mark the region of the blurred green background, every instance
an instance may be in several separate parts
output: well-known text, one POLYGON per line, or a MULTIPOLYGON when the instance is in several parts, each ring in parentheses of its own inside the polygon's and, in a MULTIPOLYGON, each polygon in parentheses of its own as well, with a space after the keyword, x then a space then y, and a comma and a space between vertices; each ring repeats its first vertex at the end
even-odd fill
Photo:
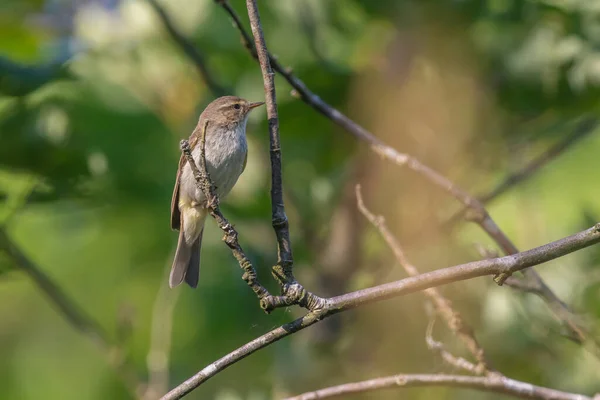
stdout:
MULTIPOLYGON (((0 252, 0 399, 128 399, 136 397, 112 365, 125 363, 157 392, 145 394, 153 399, 218 358, 268 330, 302 314, 295 307, 264 315, 212 220, 206 226, 199 289, 167 289, 167 276, 178 235, 169 229, 169 207, 179 154, 178 141, 191 133, 201 110, 216 96, 172 39, 146 0, 3 0, 0 6, 0 221, 11 241, 81 309, 103 328, 121 352, 102 350, 65 320, 27 273, 5 252, 0 252), (149 376, 148 364, 168 366, 149 376), (148 357, 150 347, 157 348, 159 356, 148 357)), ((323 99, 344 112, 398 150, 412 154, 475 194, 487 192, 512 172, 580 128, 582 118, 594 118, 600 104, 600 0, 344 0, 260 0, 259 4, 268 46, 273 53, 323 99)), ((462 224, 451 232, 438 228, 460 205, 417 175, 379 159, 344 131, 291 95, 289 85, 277 76, 286 206, 289 215, 297 277, 313 292, 327 297, 406 276, 382 241, 356 210, 353 185, 362 183, 366 203, 375 214, 383 214, 416 266, 426 271, 480 258, 474 244, 492 245, 478 227, 462 224)), ((420 294, 341 314, 255 354, 227 369, 189 395, 188 399, 272 399, 340 383, 399 373, 456 372, 426 348, 424 332, 429 320, 420 294)), ((570 340, 542 302, 482 278, 442 289, 474 328, 494 367, 514 379, 590 395, 600 391, 600 360, 570 340)), ((585 136, 547 166, 489 204, 492 216, 522 250, 586 229, 600 219, 598 172, 600 135, 590 123, 585 136)), ((264 97, 260 69, 241 44, 226 12, 212 0, 160 1, 175 25, 202 54, 213 79, 231 93, 259 102, 264 97)), ((268 137, 265 110, 254 113, 248 127, 250 148, 247 169, 221 209, 240 231, 241 242, 268 288, 276 291, 268 272, 276 260, 275 238, 270 225, 268 137)), ((580 314, 593 333, 600 314, 600 248, 591 248, 537 268, 552 288, 580 314)), ((495 399, 501 396, 464 390, 436 388, 384 392, 356 398, 495 399)), ((458 355, 468 355, 439 321, 433 334, 458 355)), ((230 1, 248 28, 244 1, 230 1)))

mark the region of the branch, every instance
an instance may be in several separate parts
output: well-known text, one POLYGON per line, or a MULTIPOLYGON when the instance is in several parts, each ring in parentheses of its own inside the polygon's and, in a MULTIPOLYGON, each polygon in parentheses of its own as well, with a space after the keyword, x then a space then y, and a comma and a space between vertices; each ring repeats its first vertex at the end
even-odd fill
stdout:
MULTIPOLYGON (((427 327, 425 338, 428 349, 436 353, 448 364, 476 375, 482 375, 482 370, 480 365, 476 365, 466 359, 454 355, 445 349, 442 343, 437 341, 433 337, 433 328, 435 321, 435 316, 433 315, 427 327)), ((491 375, 490 373, 485 375, 491 375)))
MULTIPOLYGON (((181 291, 172 291, 166 283, 168 274, 165 274, 165 279, 161 280, 161 284, 155 300, 152 314, 150 340, 150 344, 146 359, 146 363, 148 371, 148 382, 144 393, 140 400, 153 400, 157 398, 168 389, 169 381, 169 362, 172 338, 173 316, 173 311, 181 291)), ((166 271, 170 271, 171 265, 167 263, 166 271)))
POLYGON ((517 254, 499 258, 482 260, 437 270, 412 277, 331 298, 325 300, 322 308, 313 311, 294 321, 279 327, 255 339, 209 365, 162 397, 163 400, 178 399, 189 393, 203 383, 221 371, 253 353, 283 338, 308 327, 332 315, 358 307, 424 290, 430 288, 477 277, 502 273, 513 273, 557 258, 600 242, 600 222, 593 227, 579 233, 542 246, 517 254))
MULTIPOLYGON (((294 89, 293 93, 314 109, 341 127, 356 138, 367 143, 374 152, 383 158, 400 166, 404 166, 422 175, 427 180, 444 190, 459 201, 468 209, 467 218, 480 226, 503 250, 507 254, 518 254, 518 249, 500 229, 491 217, 481 202, 456 185, 438 172, 423 164, 417 159, 407 154, 401 153, 384 143, 370 132, 324 101, 314 93, 298 78, 293 74, 291 68, 284 68, 272 54, 267 53, 270 67, 280 74, 294 89)), ((586 329, 582 327, 569 309, 551 290, 534 270, 530 269, 523 272, 531 286, 536 286, 536 291, 553 313, 571 332, 574 337, 581 343, 588 341, 586 329)), ((239 30, 243 44, 254 58, 258 59, 257 52, 239 17, 226 0, 215 0, 231 17, 235 27, 239 30)), ((495 277, 496 282, 501 285, 510 277, 506 273, 495 277)), ((261 66, 266 63, 263 59, 261 66)))
POLYGON ((433 375, 421 374, 402 374, 346 384, 330 387, 288 398, 285 400, 308 400, 329 398, 358 393, 367 393, 378 390, 391 388, 426 387, 438 386, 475 389, 481 391, 498 393, 524 399, 551 400, 592 400, 592 397, 542 387, 500 376, 479 377, 438 374, 433 375))
POLYGON ((143 390, 143 386, 136 372, 125 360, 122 349, 110 339, 98 322, 94 320, 77 306, 73 300, 69 298, 59 286, 55 283, 30 260, 9 237, 4 229, 0 227, 0 249, 6 253, 16 266, 28 275, 70 325, 77 331, 87 338, 106 356, 108 363, 116 372, 134 398, 143 390))
MULTIPOLYGON (((463 343, 469 351, 476 358, 478 364, 475 369, 477 374, 488 373, 491 369, 488 362, 485 357, 483 348, 479 345, 472 328, 464 321, 460 313, 453 309, 451 302, 436 288, 424 289, 424 294, 430 299, 434 306, 436 311, 444 320, 449 328, 463 343)), ((405 254, 397 240, 387 227, 383 216, 376 216, 368 210, 364 203, 361 192, 360 185, 356 185, 356 195, 358 208, 367 219, 378 231, 394 254, 399 263, 411 277, 418 276, 419 272, 415 266, 411 264, 405 254)))
POLYGON ((231 92, 229 89, 222 86, 216 81, 208 70, 204 57, 196 48, 176 27, 162 6, 155 0, 147 0, 150 5, 155 11, 169 34, 175 43, 192 62, 198 71, 204 82, 211 92, 217 96, 221 96, 231 92))
MULTIPOLYGON (((591 133, 595 132, 598 122, 596 118, 588 117, 579 122, 573 133, 569 134, 563 139, 553 145, 540 155, 532 160, 521 169, 508 176, 494 188, 489 192, 476 196, 482 204, 488 204, 516 185, 529 178, 551 161, 554 160, 591 133)), ((443 224, 446 229, 452 226, 465 216, 467 209, 463 209, 452 216, 443 224)))
POLYGON ((283 196, 283 188, 281 166, 281 147, 274 75, 269 61, 270 57, 266 45, 261 25, 259 11, 255 0, 247 0, 246 3, 257 55, 261 69, 263 78, 270 139, 271 187, 272 223, 276 235, 278 246, 278 262, 272 269, 273 275, 280 285, 282 294, 287 300, 285 305, 298 304, 310 310, 314 310, 321 307, 324 300, 307 291, 296 280, 293 274, 293 259, 288 220, 285 211, 283 196))

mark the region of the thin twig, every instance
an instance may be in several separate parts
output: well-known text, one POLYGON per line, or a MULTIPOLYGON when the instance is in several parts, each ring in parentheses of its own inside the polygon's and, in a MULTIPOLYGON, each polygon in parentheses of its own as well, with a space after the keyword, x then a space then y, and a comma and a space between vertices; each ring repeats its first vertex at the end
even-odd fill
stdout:
MULTIPOLYGON (((487 204, 499 197, 513 187, 532 176, 538 171, 552 161, 561 155, 583 139, 593 133, 598 124, 598 120, 593 117, 588 117, 580 121, 575 129, 573 133, 567 135, 540 155, 532 160, 521 169, 511 174, 490 191, 482 194, 477 197, 482 204, 487 204)), ((467 209, 463 209, 452 216, 444 223, 444 227, 447 229, 455 224, 465 216, 467 209)))
POLYGON ((549 400, 592 400, 592 397, 578 394, 565 392, 535 385, 501 376, 478 377, 459 375, 433 374, 401 374, 363 381, 343 384, 322 389, 287 398, 286 400, 310 400, 330 398, 359 393, 370 393, 377 390, 397 388, 420 387, 433 387, 437 386, 463 388, 468 388, 480 391, 498 393, 524 399, 549 400))
POLYGON ((272 225, 276 235, 278 246, 278 256, 277 264, 272 269, 273 275, 281 287, 282 295, 288 299, 285 305, 297 304, 310 310, 315 310, 322 305, 323 299, 305 290, 303 286, 297 282, 293 274, 293 259, 288 220, 285 211, 283 195, 283 187, 281 167, 281 148, 279 128, 279 124, 274 77, 261 25, 259 11, 255 0, 247 0, 246 3, 252 32, 263 79, 270 140, 271 185, 272 225))
POLYGON ((216 81, 208 70, 204 57, 188 39, 182 34, 171 20, 164 8, 155 0, 147 0, 150 5, 158 15, 165 28, 173 40, 193 63, 208 88, 217 96, 221 96, 231 92, 229 89, 222 86, 216 81))
MULTIPOLYGON (((386 144, 370 132, 324 101, 307 87, 299 78, 295 76, 290 68, 285 68, 271 54, 267 53, 270 66, 284 78, 294 89, 293 93, 314 109, 337 124, 358 139, 366 142, 373 151, 383 158, 400 166, 404 166, 419 174, 454 197, 468 209, 466 217, 480 226, 502 249, 507 254, 515 254, 519 252, 517 248, 496 224, 480 201, 439 173, 408 154, 401 153, 386 144)), ((587 332, 568 308, 545 283, 533 268, 523 271, 530 285, 536 287, 536 291, 557 318, 571 331, 572 335, 580 342, 589 342, 587 332)), ((215 0, 230 16, 235 26, 240 32, 243 44, 253 57, 258 60, 258 55, 255 48, 238 15, 229 4, 227 0, 215 0)), ((494 278, 498 284, 502 284, 508 279, 510 275, 502 274, 494 278)))
POLYGON ((189 393, 203 383, 223 370, 251 354, 283 338, 308 327, 334 314, 369 304, 413 293, 434 287, 487 275, 493 275, 504 272, 513 273, 557 258, 600 242, 600 222, 593 227, 579 233, 542 246, 518 254, 487 260, 481 260, 469 263, 436 270, 412 277, 330 298, 325 300, 323 307, 287 324, 281 326, 251 341, 209 365, 162 397, 163 400, 178 399, 189 393))
POLYGON ((431 351, 435 352, 447 363, 455 367, 476 375, 482 375, 482 371, 479 365, 477 365, 461 357, 454 356, 453 354, 446 350, 441 342, 436 341, 433 337, 433 328, 435 321, 435 315, 433 315, 428 325, 425 337, 427 346, 431 351))
POLYGON ((87 338, 106 356, 108 363, 115 371, 117 375, 128 389, 132 396, 136 397, 143 392, 143 384, 134 368, 126 362, 122 349, 110 339, 108 335, 98 322, 88 315, 49 277, 30 260, 11 239, 4 229, 0 227, 0 250, 5 252, 13 262, 16 268, 20 269, 28 275, 50 302, 73 328, 87 338))
MULTIPOLYGON (((168 280, 161 280, 161 284, 154 302, 152 317, 150 345, 146 360, 148 372, 148 382, 142 400, 155 400, 168 389, 169 379, 169 363, 172 335, 173 311, 181 291, 172 291, 166 283, 168 280)), ((171 266, 169 263, 166 268, 167 273, 170 270, 171 266)))
MULTIPOLYGON (((464 344, 477 361, 477 374, 487 373, 491 370, 489 363, 486 359, 483 348, 478 343, 473 330, 464 320, 460 314, 452 306, 451 302, 436 288, 424 289, 424 293, 432 302, 437 312, 444 320, 449 328, 464 344)), ((396 259, 409 276, 418 276, 419 272, 417 268, 411 264, 397 240, 387 226, 383 217, 374 215, 365 205, 362 197, 360 185, 356 185, 356 191, 357 205, 359 210, 378 231, 394 254, 396 259)))

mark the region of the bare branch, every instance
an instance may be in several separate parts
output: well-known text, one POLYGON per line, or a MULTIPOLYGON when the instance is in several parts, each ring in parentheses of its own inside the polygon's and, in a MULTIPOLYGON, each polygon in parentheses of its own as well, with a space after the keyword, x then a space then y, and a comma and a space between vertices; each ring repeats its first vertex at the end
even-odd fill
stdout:
POLYGON ((221 96, 231 92, 230 90, 222 86, 216 81, 208 70, 204 57, 188 39, 182 34, 171 20, 164 8, 155 0, 147 0, 150 5, 157 14, 168 33, 176 44, 192 62, 198 71, 203 80, 211 92, 217 96, 221 96))
POLYGON ((513 273, 520 270, 549 261, 600 242, 600 222, 593 227, 579 233, 542 246, 518 254, 487 260, 482 260, 437 270, 385 284, 353 292, 325 300, 322 308, 310 312, 303 317, 275 329, 257 338, 209 365, 162 397, 163 400, 178 399, 184 396, 221 371, 251 354, 283 338, 308 327, 334 314, 365 305, 401 296, 454 282, 470 279, 477 277, 502 273, 513 273))
MULTIPOLYGON (((181 291, 172 291, 166 283, 168 279, 161 280, 161 284, 154 302, 151 327, 150 347, 146 358, 146 362, 149 376, 147 385, 142 400, 153 400, 157 398, 168 389, 169 379, 169 363, 172 335, 173 311, 181 291)), ((170 271, 171 265, 167 263, 166 271, 170 271)))
POLYGON ((260 17, 256 0, 247 0, 246 3, 257 54, 263 77, 270 140, 271 186, 272 225, 276 235, 278 246, 278 263, 272 268, 273 275, 279 283, 283 296, 287 298, 286 305, 297 304, 310 310, 314 310, 322 306, 323 299, 305 290, 303 286, 297 282, 293 274, 293 259, 288 220, 285 211, 283 195, 283 187, 281 167, 281 147, 274 75, 269 61, 269 57, 260 21, 260 17))
MULTIPOLYGON (((556 143, 540 155, 532 160, 521 169, 513 173, 508 176, 494 188, 488 192, 482 194, 477 197, 482 204, 488 204, 515 186, 532 176, 550 162, 557 158, 576 144, 589 135, 594 132, 598 124, 597 118, 589 117, 580 121, 575 129, 572 133, 568 134, 561 140, 556 143)), ((447 229, 463 218, 468 210, 464 209, 451 216, 443 225, 447 229)))
POLYGON ((358 393, 367 393, 378 390, 396 388, 445 386, 443 387, 469 388, 481 391, 498 393, 524 399, 549 400, 593 400, 590 396, 565 392, 538 386, 501 376, 476 377, 470 376, 437 374, 433 375, 421 374, 401 374, 358 382, 348 383, 336 386, 330 387, 288 398, 285 400, 309 400, 329 398, 358 393))
MULTIPOLYGON (((427 180, 453 196, 469 210, 466 214, 467 219, 477 223, 502 249, 507 254, 515 254, 519 252, 517 248, 496 224, 480 201, 439 173, 408 154, 401 153, 386 144, 370 132, 324 101, 314 93, 297 77, 293 74, 291 68, 284 68, 271 54, 267 53, 271 67, 283 77, 294 89, 294 93, 308 105, 334 122, 358 139, 367 143, 374 152, 383 158, 400 166, 404 166, 421 175, 427 180)), ((530 286, 536 286, 536 292, 542 298, 553 313, 571 332, 573 336, 580 342, 589 342, 587 330, 580 325, 578 321, 566 305, 558 298, 533 269, 523 270, 530 286)), ((258 55, 239 17, 226 0, 215 0, 231 17, 235 26, 240 32, 243 44, 254 58, 258 59, 258 55)), ((494 278, 498 284, 503 284, 510 276, 506 274, 502 274, 494 278)))
POLYGON ((482 375, 483 372, 479 365, 476 365, 469 361, 461 357, 454 356, 453 354, 446 350, 441 342, 436 341, 433 337, 433 328, 435 321, 435 316, 433 315, 428 325, 426 332, 426 343, 428 348, 432 351, 440 355, 443 360, 449 364, 455 367, 476 375, 482 375))
POLYGON ((271 69, 264 37, 260 23, 259 11, 255 1, 246 0, 247 8, 263 78, 269 131, 272 177, 271 197, 272 207, 272 220, 278 243, 278 264, 283 276, 280 276, 282 284, 294 282, 292 273, 293 259, 289 233, 288 222, 284 207, 281 171, 281 149, 278 114, 274 81, 274 74, 271 69))
POLYGON ((492 201, 514 186, 527 179, 550 162, 561 155, 584 138, 594 132, 598 124, 598 120, 593 117, 588 117, 580 121, 572 134, 567 134, 564 138, 552 146, 539 156, 531 161, 523 168, 507 177, 493 189, 489 192, 478 197, 484 205, 492 201))
POLYGON ((26 273, 65 319, 73 328, 87 338, 106 356, 108 364, 113 368, 123 383, 134 397, 143 391, 143 385, 134 368, 126 362, 122 349, 111 340, 100 324, 78 307, 74 301, 49 277, 32 262, 9 237, 4 228, 0 227, 0 250, 5 252, 13 262, 16 267, 26 273))
MULTIPOLYGON (((441 293, 437 288, 424 289, 424 294, 431 300, 437 312, 444 320, 449 328, 464 344, 477 361, 477 373, 480 374, 491 370, 488 362, 485 358, 484 351, 479 344, 475 336, 472 328, 468 325, 457 311, 453 309, 451 302, 445 297, 441 293)), ((388 229, 383 216, 376 216, 368 210, 364 203, 361 192, 360 185, 356 185, 356 190, 357 204, 360 211, 371 223, 378 231, 394 254, 397 260, 407 273, 408 275, 413 277, 419 275, 417 268, 409 262, 396 238, 388 229)))

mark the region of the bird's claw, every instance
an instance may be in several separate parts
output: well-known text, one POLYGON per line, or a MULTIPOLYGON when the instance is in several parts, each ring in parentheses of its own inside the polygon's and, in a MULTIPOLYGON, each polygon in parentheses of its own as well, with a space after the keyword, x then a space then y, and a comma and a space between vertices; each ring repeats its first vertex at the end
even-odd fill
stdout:
POLYGON ((219 200, 217 196, 212 196, 208 199, 207 200, 207 207, 213 209, 219 206, 219 200))

